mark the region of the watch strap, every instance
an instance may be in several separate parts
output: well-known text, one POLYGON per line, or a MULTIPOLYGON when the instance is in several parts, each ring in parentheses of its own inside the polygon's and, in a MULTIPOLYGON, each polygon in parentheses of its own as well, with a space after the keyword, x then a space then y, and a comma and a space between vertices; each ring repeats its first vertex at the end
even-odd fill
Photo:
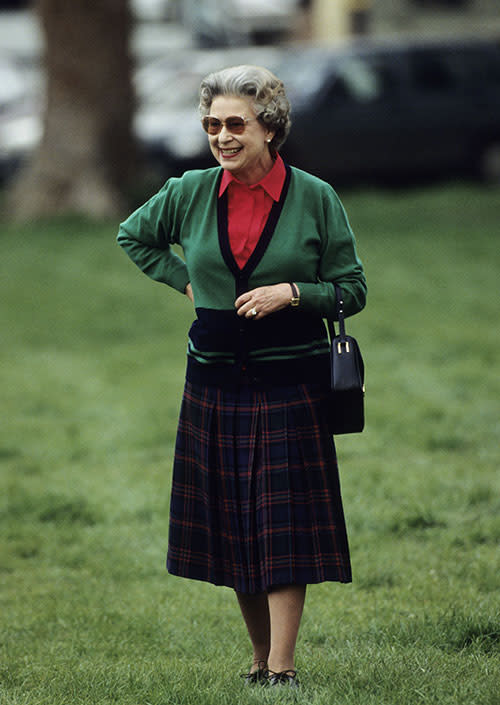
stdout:
POLYGON ((295 307, 299 306, 300 302, 300 295, 297 287, 294 282, 289 282, 292 292, 292 297, 290 301, 290 306, 295 307))

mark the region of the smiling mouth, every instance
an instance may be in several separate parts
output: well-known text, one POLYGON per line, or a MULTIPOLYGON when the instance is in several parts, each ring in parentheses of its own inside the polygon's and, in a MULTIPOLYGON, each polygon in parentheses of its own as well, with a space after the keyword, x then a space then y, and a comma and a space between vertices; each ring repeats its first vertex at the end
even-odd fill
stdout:
POLYGON ((219 148, 222 156, 232 156, 236 154, 240 151, 241 151, 242 147, 238 147, 238 148, 229 149, 225 148, 219 148))

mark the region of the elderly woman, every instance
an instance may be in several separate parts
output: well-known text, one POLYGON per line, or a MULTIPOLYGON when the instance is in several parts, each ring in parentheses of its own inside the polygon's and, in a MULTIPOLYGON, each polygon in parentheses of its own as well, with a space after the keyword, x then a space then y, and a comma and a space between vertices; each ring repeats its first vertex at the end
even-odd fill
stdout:
POLYGON ((195 305, 196 319, 189 330, 185 389, 181 407, 174 461, 167 567, 172 574, 234 588, 253 648, 253 663, 245 678, 246 683, 298 686, 294 655, 307 584, 329 581, 351 582, 350 562, 334 446, 324 408, 329 389, 329 348, 323 318, 335 316, 334 282, 341 286, 347 316, 363 309, 366 292, 365 278, 345 211, 330 185, 283 162, 278 151, 290 130, 289 105, 282 82, 264 67, 238 66, 208 75, 201 83, 199 110, 217 166, 169 179, 162 189, 121 224, 118 242, 146 275, 187 295, 195 305), (173 243, 183 247, 184 261, 170 249, 173 243))

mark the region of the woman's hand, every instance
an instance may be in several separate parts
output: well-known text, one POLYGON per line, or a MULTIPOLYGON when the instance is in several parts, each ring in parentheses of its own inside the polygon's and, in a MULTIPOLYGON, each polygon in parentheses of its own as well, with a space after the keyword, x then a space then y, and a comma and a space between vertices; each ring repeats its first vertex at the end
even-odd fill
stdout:
POLYGON ((289 283, 282 283, 274 285, 259 287, 244 293, 236 299, 235 306, 237 310, 237 314, 246 318, 258 320, 270 314, 285 308, 290 304, 292 291, 289 283))
POLYGON ((190 300, 194 305, 194 298, 191 284, 189 282, 186 286, 185 291, 186 296, 190 299, 190 300))

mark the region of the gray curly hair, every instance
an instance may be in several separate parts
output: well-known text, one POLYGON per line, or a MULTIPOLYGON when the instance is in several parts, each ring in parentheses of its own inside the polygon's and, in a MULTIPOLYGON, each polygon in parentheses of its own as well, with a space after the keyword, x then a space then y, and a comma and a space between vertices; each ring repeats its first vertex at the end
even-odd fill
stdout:
POLYGON ((286 140, 291 126, 290 113, 290 104, 286 96, 283 82, 267 69, 260 66, 242 65, 227 68, 209 74, 201 81, 199 110, 201 117, 208 115, 214 98, 220 95, 230 95, 252 99, 255 113, 262 124, 267 128, 276 132, 269 146, 272 152, 276 152, 286 140))

